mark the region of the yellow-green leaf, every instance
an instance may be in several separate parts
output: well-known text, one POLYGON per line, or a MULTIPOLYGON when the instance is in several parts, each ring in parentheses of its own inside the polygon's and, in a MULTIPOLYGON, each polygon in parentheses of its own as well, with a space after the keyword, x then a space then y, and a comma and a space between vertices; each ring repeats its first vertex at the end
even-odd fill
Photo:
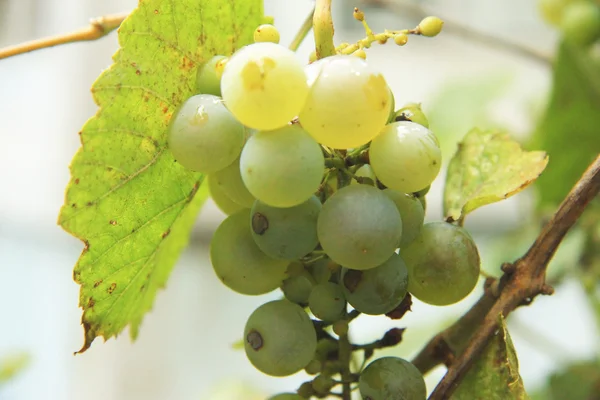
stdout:
POLYGON ((142 0, 119 29, 120 50, 114 55, 114 64, 99 77, 92 87, 93 96, 100 109, 85 125, 80 133, 82 146, 71 163, 71 180, 67 188, 65 202, 59 217, 59 224, 68 232, 84 241, 85 247, 75 267, 74 278, 81 286, 80 305, 83 309, 82 321, 85 331, 85 341, 80 351, 85 351, 96 337, 111 338, 130 325, 132 338, 136 337, 143 315, 151 308, 158 288, 163 287, 180 252, 186 244, 195 217, 208 192, 200 188, 204 178, 203 174, 189 172, 175 162, 166 146, 167 124, 178 105, 194 93, 196 71, 202 63, 214 54, 231 54, 234 50, 251 41, 254 29, 262 20, 262 0, 215 1, 211 0, 142 0))
POLYGON ((517 355, 503 318, 499 315, 499 324, 498 329, 484 350, 471 367, 452 396, 450 400, 525 400, 529 398, 524 388, 519 372, 517 355))
POLYGON ((451 220, 461 220, 470 212, 482 206, 502 200, 511 196, 522 190, 530 184, 542 173, 548 162, 548 158, 544 152, 538 151, 529 152, 523 151, 518 143, 510 138, 508 134, 498 131, 484 131, 477 129, 472 129, 458 146, 458 150, 449 164, 444 195, 444 214, 451 220))

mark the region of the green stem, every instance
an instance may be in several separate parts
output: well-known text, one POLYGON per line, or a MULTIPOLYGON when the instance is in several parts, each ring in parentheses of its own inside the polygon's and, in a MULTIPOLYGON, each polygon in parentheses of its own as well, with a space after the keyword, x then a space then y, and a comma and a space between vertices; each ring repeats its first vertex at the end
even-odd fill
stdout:
POLYGON ((314 6, 311 12, 307 16, 299 30, 290 44, 289 49, 293 51, 297 51, 299 47, 308 34, 312 28, 313 18, 315 11, 314 6))
POLYGON ((351 390, 352 374, 350 370, 350 363, 352 352, 352 346, 349 340, 348 335, 343 335, 339 337, 339 360, 343 367, 341 371, 342 389, 342 400, 351 400, 351 390))
POLYGON ((336 53, 335 46, 333 41, 334 29, 331 13, 331 0, 316 0, 315 11, 313 17, 313 23, 315 42, 315 50, 317 59, 319 59, 337 54, 336 53))

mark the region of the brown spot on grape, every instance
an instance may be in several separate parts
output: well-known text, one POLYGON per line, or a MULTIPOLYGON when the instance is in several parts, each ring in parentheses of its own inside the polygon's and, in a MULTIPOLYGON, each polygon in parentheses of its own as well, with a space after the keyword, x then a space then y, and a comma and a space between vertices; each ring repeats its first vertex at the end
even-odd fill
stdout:
POLYGON ((263 235, 268 229, 269 228, 269 224, 268 220, 266 216, 258 212, 256 212, 252 217, 251 225, 254 232, 255 233, 259 235, 263 235))
POLYGON ((101 278, 100 280, 95 282, 93 286, 95 288, 97 288, 103 281, 101 278))
POLYGON ((259 332, 255 330, 252 330, 247 334, 246 339, 247 343, 249 344, 252 349, 256 351, 260 350, 263 346, 263 339, 259 332))
POLYGON ((344 276, 343 281, 344 286, 347 288, 350 293, 352 293, 356 290, 360 283, 362 278, 363 272, 358 270, 347 270, 347 271, 344 276))
POLYGON ((113 282, 112 284, 111 282, 111 284, 107 290, 108 293, 111 294, 113 293, 117 286, 117 284, 113 282))

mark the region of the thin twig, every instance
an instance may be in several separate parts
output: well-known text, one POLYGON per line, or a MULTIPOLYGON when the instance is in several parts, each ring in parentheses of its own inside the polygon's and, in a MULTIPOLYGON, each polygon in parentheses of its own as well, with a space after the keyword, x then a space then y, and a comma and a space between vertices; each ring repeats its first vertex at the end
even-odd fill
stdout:
MULTIPOLYGON (((533 48, 520 43, 482 32, 466 26, 459 22, 438 15, 444 22, 443 32, 465 38, 471 41, 475 41, 487 46, 494 47, 504 51, 508 51, 542 64, 547 65, 552 62, 552 58, 548 55, 541 52, 533 48)), ((418 3, 411 1, 383 0, 362 0, 366 3, 377 4, 385 7, 400 15, 411 15, 417 18, 424 18, 433 14, 431 10, 423 7, 418 3)))
POLYGON ((73 32, 45 38, 39 39, 0 49, 0 59, 6 58, 42 49, 75 42, 96 40, 105 36, 119 27, 129 13, 124 13, 120 14, 110 15, 92 19, 89 26, 73 32))
POLYGON ((486 312, 473 315, 472 325, 479 325, 474 334, 468 339, 468 344, 450 364, 447 373, 429 397, 430 400, 440 400, 449 398, 468 370, 470 366, 485 347, 490 338, 497 329, 497 318, 500 313, 506 317, 509 313, 521 305, 529 305, 538 294, 551 294, 553 290, 545 281, 546 267, 566 234, 579 218, 590 201, 600 193, 600 154, 589 167, 564 200, 552 218, 545 226, 537 239, 525 255, 513 264, 505 264, 503 268, 504 274, 498 283, 498 296, 488 310, 490 295, 488 291, 477 304, 487 304, 480 310, 486 312))
POLYGON ((299 30, 290 44, 289 49, 293 51, 297 51, 299 47, 306 37, 311 30, 313 25, 313 18, 315 9, 314 5, 311 11, 310 11, 299 30))

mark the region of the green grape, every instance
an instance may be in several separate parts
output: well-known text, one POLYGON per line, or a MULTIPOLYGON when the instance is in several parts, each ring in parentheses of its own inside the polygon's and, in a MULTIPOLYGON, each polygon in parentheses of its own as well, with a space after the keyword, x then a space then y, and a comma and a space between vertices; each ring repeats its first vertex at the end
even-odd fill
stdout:
POLYGON ((260 130, 274 130, 282 127, 298 115, 305 102, 308 92, 308 87, 302 64, 293 51, 277 44, 267 42, 251 44, 239 50, 230 58, 225 67, 221 81, 221 90, 224 101, 228 108, 237 119, 246 126, 260 130))
POLYGON ((409 103, 394 113, 393 121, 408 121, 416 123, 421 125, 429 129, 429 122, 422 110, 420 104, 414 103, 409 103))
POLYGON ((217 96, 221 96, 220 81, 221 83, 220 74, 217 72, 216 65, 227 57, 220 55, 216 55, 204 64, 198 69, 196 81, 196 85, 198 92, 217 96))
POLYGON ((399 247, 403 248, 415 239, 418 235, 423 225, 425 213, 422 205, 420 201, 412 195, 408 195, 388 188, 383 191, 395 204, 402 219, 402 236, 399 247))
POLYGON ((543 17, 545 21, 553 25, 558 26, 560 25, 562 15, 566 7, 574 1, 572 0, 538 0, 537 2, 538 8, 543 17))
POLYGON ((600 4, 595 4, 590 1, 580 1, 569 5, 565 8, 560 21, 560 28, 566 40, 580 46, 588 46, 600 38, 600 4))
POLYGON ((337 263, 347 268, 363 270, 373 268, 385 262, 394 252, 400 243, 402 232, 402 221, 394 202, 375 187, 363 184, 346 186, 335 193, 324 204, 317 223, 317 232, 322 247, 329 257, 337 263))
POLYGON ((253 238, 260 249, 271 257, 290 260, 298 259, 310 253, 317 246, 318 242, 316 229, 318 216, 322 206, 318 198, 313 195, 305 202, 296 206, 288 208, 278 208, 269 206, 257 200, 251 210, 251 227, 253 238))
POLYGON ((408 282, 408 273, 406 265, 399 255, 393 254, 388 260, 378 267, 365 271, 343 269, 341 279, 341 284, 344 294, 350 305, 358 311, 371 315, 379 315, 389 312, 398 306, 406 295, 408 282))
POLYGON ((342 289, 338 284, 330 282, 326 282, 318 284, 314 287, 309 297, 308 304, 311 311, 317 318, 326 321, 334 321, 343 317, 346 310, 346 303, 342 289))
POLYGON ((267 400, 306 400, 305 398, 295 393, 283 393, 271 397, 267 400))
POLYGON ((313 379, 312 384, 313 388, 318 395, 324 395, 329 394, 330 390, 336 384, 335 380, 328 376, 324 375, 319 375, 313 379))
POLYGON ((243 182, 240 169, 240 158, 238 158, 228 166, 218 171, 213 174, 214 181, 214 185, 218 186, 233 202, 238 204, 244 208, 251 208, 256 200, 248 190, 243 182))
POLYGON ((175 159, 184 167, 194 171, 206 173, 213 173, 229 165, 239 156, 245 141, 245 129, 226 108, 220 98, 212 95, 204 94, 191 97, 182 104, 173 117, 169 125, 168 140, 168 145, 175 159))
POLYGON ((319 187, 324 173, 324 157, 320 146, 298 125, 290 125, 277 130, 256 132, 247 142, 242 152, 240 166, 243 181, 252 195, 262 202, 274 207, 292 207, 306 202, 319 187))
POLYGON ((250 217, 250 210, 244 209, 226 218, 216 230, 210 243, 210 258, 215 272, 224 285, 241 294, 252 295, 265 294, 279 287, 285 278, 288 262, 271 258, 263 253, 258 247, 252 238, 248 221, 250 217))
POLYGON ((322 368, 322 362, 314 359, 309 362, 305 368, 305 372, 310 375, 315 375, 321 372, 322 368))
POLYGON ((389 116, 390 100, 390 91, 383 75, 376 71, 365 61, 357 57, 338 55, 325 58, 321 61, 320 72, 312 84, 304 107, 300 113, 299 118, 303 128, 314 137, 317 142, 330 147, 342 149, 355 148, 367 143, 376 136, 386 123, 389 116))
POLYGON ((317 345, 317 337, 312 321, 301 307, 286 300, 276 300, 264 304, 257 308, 250 316, 244 329, 245 349, 247 357, 256 368, 266 374, 274 376, 285 376, 293 374, 304 368, 313 358, 317 345))
POLYGON ((468 295, 476 285, 480 270, 480 260, 477 248, 472 239, 465 229, 445 222, 433 222, 424 225, 419 236, 410 244, 401 250, 401 254, 407 266, 409 274, 408 290, 414 296, 423 302, 435 305, 448 305, 458 302, 468 295))
POLYGON ((423 19, 418 25, 417 30, 421 35, 429 37, 433 37, 438 35, 442 30, 444 22, 440 18, 433 16, 428 16, 423 19))
POLYGON ((263 42, 268 42, 278 44, 280 40, 280 33, 274 25, 270 24, 263 24, 258 27, 254 32, 254 40, 256 43, 263 42))
POLYGON ((291 302, 303 305, 308 304, 308 300, 315 284, 314 280, 307 270, 301 274, 296 276, 292 276, 284 280, 281 287, 285 297, 291 302))
MULTIPOLYGON (((376 178, 375 174, 373 170, 369 164, 366 164, 362 166, 354 173, 355 177, 360 178, 361 182, 362 183, 369 184, 373 184, 376 182, 376 178)), ((359 184, 358 180, 353 179, 351 183, 352 184, 359 184)))
POLYGON ((230 215, 244 208, 244 207, 236 203, 228 197, 219 185, 217 180, 212 174, 207 177, 209 189, 210 194, 214 202, 219 209, 225 214, 230 215))
POLYGON ((378 179, 388 187, 406 193, 416 192, 431 184, 438 174, 441 167, 441 151, 437 139, 430 130, 414 122, 401 121, 388 124, 372 142, 370 146, 370 163, 378 179))
POLYGON ((411 363, 401 358, 395 357, 384 357, 371 362, 362 372, 359 379, 359 389, 363 399, 378 400, 425 400, 427 395, 426 385, 422 375, 416 367, 411 363))
POLYGON ((317 283, 321 283, 329 281, 332 275, 333 270, 337 265, 328 258, 322 258, 307 267, 308 271, 317 283))

